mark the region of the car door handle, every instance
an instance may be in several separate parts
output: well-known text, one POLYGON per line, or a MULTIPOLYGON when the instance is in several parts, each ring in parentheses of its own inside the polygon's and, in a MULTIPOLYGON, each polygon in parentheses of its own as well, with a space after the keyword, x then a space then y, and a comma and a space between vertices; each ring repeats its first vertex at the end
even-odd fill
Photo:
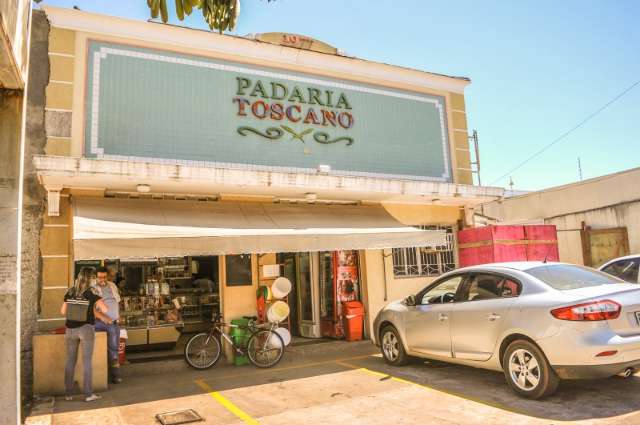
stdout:
POLYGON ((440 313, 438 317, 439 321, 443 322, 444 321, 448 319, 448 315, 440 313))
POLYGON ((488 320, 491 321, 496 321, 494 320, 500 319, 501 316, 499 314, 491 313, 488 316, 488 320))

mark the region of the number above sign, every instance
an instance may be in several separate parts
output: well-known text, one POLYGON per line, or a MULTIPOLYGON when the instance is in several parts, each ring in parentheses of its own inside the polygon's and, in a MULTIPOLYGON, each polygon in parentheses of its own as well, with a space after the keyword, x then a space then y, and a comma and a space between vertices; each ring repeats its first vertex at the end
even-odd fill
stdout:
POLYGON ((256 34, 255 39, 265 42, 284 46, 330 54, 338 54, 338 49, 328 44, 310 37, 296 34, 275 32, 273 33, 268 33, 256 34))

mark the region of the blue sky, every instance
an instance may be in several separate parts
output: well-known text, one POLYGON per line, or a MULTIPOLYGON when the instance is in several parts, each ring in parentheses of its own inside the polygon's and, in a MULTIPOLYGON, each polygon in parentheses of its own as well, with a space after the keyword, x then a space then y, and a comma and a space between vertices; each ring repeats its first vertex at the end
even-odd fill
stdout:
MULTIPOLYGON (((466 91, 469 128, 479 132, 483 184, 508 185, 509 177, 496 180, 609 101, 640 78, 640 2, 636 0, 436 1, 428 0, 395 1, 367 0, 279 0, 269 3, 265 0, 241 0, 241 14, 235 34, 277 31, 305 34, 329 43, 357 57, 451 75, 467 76, 473 81, 466 91)), ((577 157, 580 157, 584 179, 640 166, 640 88, 640 84, 618 101, 553 147, 512 174, 514 189, 533 190, 578 181, 577 157)), ((149 12, 145 0, 44 0, 42 4, 70 7, 77 4, 82 10, 146 20, 149 12)), ((183 25, 206 28, 197 10, 183 25)), ((168 0, 171 14, 174 1, 168 0)))

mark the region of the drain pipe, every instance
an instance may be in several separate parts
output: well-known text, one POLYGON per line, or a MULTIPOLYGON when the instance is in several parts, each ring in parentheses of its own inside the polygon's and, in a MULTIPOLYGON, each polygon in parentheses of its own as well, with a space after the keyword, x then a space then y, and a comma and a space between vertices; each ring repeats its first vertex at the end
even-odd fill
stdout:
POLYGON ((385 254, 385 250, 384 249, 382 250, 383 268, 384 289, 384 301, 386 302, 388 299, 388 288, 387 277, 386 258, 387 258, 393 254, 385 254))

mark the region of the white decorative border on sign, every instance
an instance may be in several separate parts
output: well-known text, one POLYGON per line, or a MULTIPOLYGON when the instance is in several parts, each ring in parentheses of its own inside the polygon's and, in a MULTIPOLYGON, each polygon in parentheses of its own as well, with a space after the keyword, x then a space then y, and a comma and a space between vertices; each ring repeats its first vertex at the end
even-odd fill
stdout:
MULTIPOLYGON (((91 101, 92 109, 90 125, 90 152, 99 158, 119 160, 142 160, 150 162, 180 164, 194 166, 221 166, 226 168, 260 170, 303 172, 316 171, 315 169, 306 168, 256 165, 173 159, 166 159, 104 154, 104 150, 98 146, 99 105, 100 87, 100 70, 101 60, 106 58, 108 54, 206 68, 224 71, 244 73, 253 75, 332 87, 341 89, 399 98, 421 102, 434 104, 439 113, 445 170, 441 177, 427 177, 428 180, 449 181, 450 173, 448 137, 445 124, 445 115, 443 105, 439 100, 422 96, 399 92, 349 84, 328 80, 323 80, 276 72, 252 69, 234 65, 229 65, 151 53, 101 46, 93 55, 93 83, 91 101)), ((421 176, 376 173, 351 171, 332 170, 332 174, 343 175, 358 175, 372 177, 419 179, 421 176)))

